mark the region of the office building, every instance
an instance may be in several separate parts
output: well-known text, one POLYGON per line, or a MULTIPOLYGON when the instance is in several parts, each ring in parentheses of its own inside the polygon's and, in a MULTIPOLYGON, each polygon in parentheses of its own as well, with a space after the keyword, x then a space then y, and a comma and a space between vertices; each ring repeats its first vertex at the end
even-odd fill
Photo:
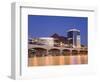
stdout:
POLYGON ((81 43, 80 30, 75 29, 71 29, 67 31, 68 44, 72 47, 75 48, 80 48, 81 47, 81 43))

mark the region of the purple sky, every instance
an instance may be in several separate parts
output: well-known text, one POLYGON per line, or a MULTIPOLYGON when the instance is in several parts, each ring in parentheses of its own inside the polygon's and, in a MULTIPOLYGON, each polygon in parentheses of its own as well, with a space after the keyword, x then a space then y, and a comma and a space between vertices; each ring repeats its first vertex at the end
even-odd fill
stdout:
POLYGON ((87 33, 88 35, 87 31, 88 33, 87 27, 88 29, 87 25, 88 27, 88 18, 86 17, 77 17, 61 16, 49 16, 33 15, 28 15, 28 38, 33 37, 33 38, 36 37, 47 37, 53 35, 55 33, 56 33, 62 36, 66 36, 67 38, 67 33, 66 31, 73 28, 76 29, 80 30, 81 38, 81 43, 85 45, 87 45, 87 33))

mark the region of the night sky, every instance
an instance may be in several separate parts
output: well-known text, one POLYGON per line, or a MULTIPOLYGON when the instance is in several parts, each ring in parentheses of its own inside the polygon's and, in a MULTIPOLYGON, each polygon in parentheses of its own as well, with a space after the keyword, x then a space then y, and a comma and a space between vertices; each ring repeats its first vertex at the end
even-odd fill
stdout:
POLYGON ((87 32, 88 26, 88 18, 86 17, 77 17, 61 16, 48 16, 32 15, 28 15, 28 38, 41 37, 48 37, 54 34, 55 33, 59 34, 61 36, 66 36, 67 38, 67 31, 70 29, 76 29, 80 30, 81 38, 81 44, 86 45, 87 45, 87 36, 88 32, 87 34, 88 30, 87 32))

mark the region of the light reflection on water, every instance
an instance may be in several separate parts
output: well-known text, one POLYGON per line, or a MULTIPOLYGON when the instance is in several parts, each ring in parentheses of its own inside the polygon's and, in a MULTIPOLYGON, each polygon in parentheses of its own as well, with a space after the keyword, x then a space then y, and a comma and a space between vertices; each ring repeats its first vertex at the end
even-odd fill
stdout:
POLYGON ((28 66, 40 66, 53 65, 66 65, 77 64, 75 65, 80 64, 87 64, 88 62, 88 55, 84 54, 86 55, 80 54, 79 54, 77 55, 63 56, 52 56, 48 55, 50 56, 38 57, 34 57, 28 58, 28 66))

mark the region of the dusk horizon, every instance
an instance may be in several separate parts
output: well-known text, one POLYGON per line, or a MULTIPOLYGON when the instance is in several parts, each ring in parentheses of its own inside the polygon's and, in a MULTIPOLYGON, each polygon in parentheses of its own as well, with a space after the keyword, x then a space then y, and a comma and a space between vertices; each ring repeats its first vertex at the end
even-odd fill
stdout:
POLYGON ((60 36, 68 37, 67 36, 67 31, 71 29, 75 29, 80 30, 81 42, 82 45, 86 45, 87 47, 88 43, 88 39, 87 41, 88 35, 88 18, 86 17, 79 17, 63 16, 50 16, 34 15, 28 15, 28 38, 34 38, 45 37, 49 37, 56 33, 57 34, 60 36))

